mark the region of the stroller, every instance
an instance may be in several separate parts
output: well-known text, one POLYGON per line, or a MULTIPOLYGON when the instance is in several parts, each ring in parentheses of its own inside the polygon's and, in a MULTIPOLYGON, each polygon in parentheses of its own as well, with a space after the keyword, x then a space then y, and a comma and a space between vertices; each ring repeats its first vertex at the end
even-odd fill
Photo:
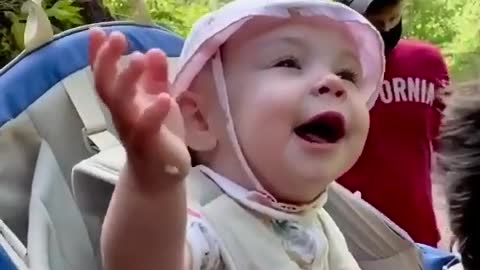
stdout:
MULTIPOLYGON (((108 31, 122 31, 129 41, 129 52, 160 48, 167 54, 171 72, 182 49, 183 41, 181 37, 165 29, 152 24, 144 6, 139 5, 139 1, 131 1, 137 9, 136 22, 107 22, 76 28, 54 36, 48 18, 38 2, 31 0, 25 4, 30 7, 25 38, 25 51, 0 71, 0 269, 65 270, 101 269, 99 246, 101 226, 123 158, 123 149, 118 140, 108 112, 95 95, 87 54, 88 40, 87 29, 97 25, 108 31)), ((425 246, 415 244, 405 232, 367 203, 339 185, 333 184, 326 207, 344 234, 350 249, 363 270, 433 270, 448 269, 452 266, 459 267, 459 260, 455 255, 425 246)), ((128 54, 121 59, 128 62, 128 54)))

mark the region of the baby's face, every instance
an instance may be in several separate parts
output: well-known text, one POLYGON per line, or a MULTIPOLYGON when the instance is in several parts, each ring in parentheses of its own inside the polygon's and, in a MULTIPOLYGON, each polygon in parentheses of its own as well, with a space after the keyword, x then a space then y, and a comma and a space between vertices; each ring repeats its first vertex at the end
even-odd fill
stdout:
MULTIPOLYGON (((232 116, 239 142, 249 165, 263 186, 278 199, 289 202, 307 202, 312 200, 325 190, 326 186, 344 173, 355 163, 362 151, 367 135, 369 124, 369 116, 366 104, 366 96, 358 87, 362 82, 362 70, 356 52, 349 41, 336 29, 321 29, 305 22, 300 21, 273 28, 261 29, 252 24, 245 26, 245 30, 232 37, 222 50, 222 57, 232 116)), ((219 140, 219 146, 226 142, 219 140)))

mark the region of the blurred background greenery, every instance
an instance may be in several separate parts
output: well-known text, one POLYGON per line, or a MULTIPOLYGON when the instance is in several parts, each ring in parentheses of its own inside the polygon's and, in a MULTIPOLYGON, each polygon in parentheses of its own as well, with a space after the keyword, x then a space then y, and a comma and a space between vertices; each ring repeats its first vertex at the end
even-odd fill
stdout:
MULTIPOLYGON (((466 0, 406 0, 407 5, 404 17, 404 36, 429 41, 440 47, 447 60, 452 77, 458 82, 480 77, 480 16, 480 1, 466 0)), ((57 32, 88 23, 118 19, 130 19, 132 14, 127 0, 43 0, 44 7, 57 32)), ((198 17, 212 9, 229 1, 227 0, 145 0, 147 7, 154 22, 184 36, 188 33, 192 24, 198 17)), ((0 66, 4 65, 14 57, 22 50, 23 36, 26 16, 19 11, 24 0, 0 0, 0 66)))

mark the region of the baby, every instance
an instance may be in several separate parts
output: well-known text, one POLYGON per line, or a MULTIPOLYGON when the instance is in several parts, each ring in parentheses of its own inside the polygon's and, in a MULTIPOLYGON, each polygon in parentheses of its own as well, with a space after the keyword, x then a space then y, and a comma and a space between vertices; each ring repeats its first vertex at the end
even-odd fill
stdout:
POLYGON ((196 23, 184 46, 177 75, 172 85, 168 83, 166 57, 160 50, 132 54, 129 67, 117 71, 116 64, 127 46, 125 37, 119 33, 106 34, 98 28, 90 31, 90 55, 98 94, 109 109, 114 123, 127 154, 127 160, 116 186, 103 227, 102 244, 104 269, 185 269, 198 270, 237 269, 241 270, 260 269, 359 269, 339 229, 324 208, 329 184, 353 166, 362 151, 369 129, 369 108, 374 104, 384 71, 383 44, 379 33, 359 14, 342 4, 316 0, 237 0, 202 18, 196 23))

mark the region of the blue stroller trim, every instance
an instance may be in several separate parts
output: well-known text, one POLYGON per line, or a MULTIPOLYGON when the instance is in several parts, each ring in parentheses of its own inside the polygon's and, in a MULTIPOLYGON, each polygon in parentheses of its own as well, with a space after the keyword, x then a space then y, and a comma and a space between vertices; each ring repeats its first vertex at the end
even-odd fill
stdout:
POLYGON ((0 246, 0 270, 17 270, 17 268, 8 255, 2 246, 0 246))
MULTIPOLYGON (((0 71, 0 127, 7 122, 17 116, 55 84, 76 71, 88 66, 88 33, 87 29, 93 25, 87 25, 59 34, 50 42, 31 52, 20 55, 0 71)), ((175 34, 157 26, 142 25, 126 22, 111 22, 94 25, 100 26, 108 32, 113 31, 120 31, 125 34, 129 42, 128 54, 134 51, 145 51, 151 48, 162 48, 168 57, 179 57, 183 44, 183 39, 175 34)))

